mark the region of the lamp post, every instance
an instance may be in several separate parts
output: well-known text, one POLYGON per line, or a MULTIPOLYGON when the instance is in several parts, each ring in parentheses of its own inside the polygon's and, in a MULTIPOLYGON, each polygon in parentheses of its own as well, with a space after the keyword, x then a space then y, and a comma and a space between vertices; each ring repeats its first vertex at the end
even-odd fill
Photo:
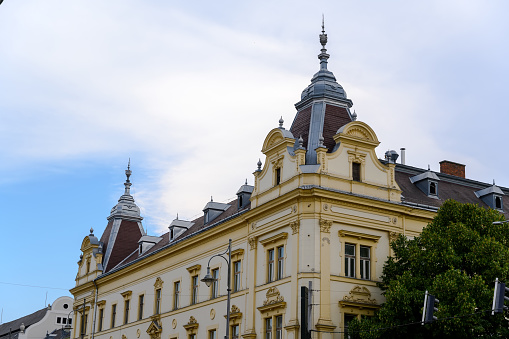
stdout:
POLYGON ((228 267, 227 290, 227 305, 226 328, 226 332, 225 339, 229 339, 230 308, 231 286, 231 247, 232 241, 230 238, 228 247, 226 251, 222 253, 214 255, 210 258, 207 267, 207 273, 201 281, 205 283, 209 288, 216 279, 210 275, 210 261, 215 257, 220 257, 224 259, 227 263, 228 267), (228 252, 228 259, 225 256, 228 252))

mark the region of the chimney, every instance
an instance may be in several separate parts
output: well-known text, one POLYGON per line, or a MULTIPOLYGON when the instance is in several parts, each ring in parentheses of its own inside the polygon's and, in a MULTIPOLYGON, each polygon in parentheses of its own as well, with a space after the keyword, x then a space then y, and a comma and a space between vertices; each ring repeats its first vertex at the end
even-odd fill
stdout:
POLYGON ((405 150, 407 149, 403 148, 400 148, 401 158, 401 164, 405 165, 406 164, 405 159, 405 150))
POLYGON ((465 166, 466 165, 457 163, 450 161, 444 160, 440 162, 440 173, 448 174, 451 175, 463 178, 465 178, 465 166))

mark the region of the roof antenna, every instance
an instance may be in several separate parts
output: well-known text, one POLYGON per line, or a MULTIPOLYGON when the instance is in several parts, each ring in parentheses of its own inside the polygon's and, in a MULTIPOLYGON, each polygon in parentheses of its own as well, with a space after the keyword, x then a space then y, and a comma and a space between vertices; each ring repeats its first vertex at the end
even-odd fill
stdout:
POLYGON ((177 216, 176 218, 178 221, 179 217, 178 213, 177 211, 177 216))

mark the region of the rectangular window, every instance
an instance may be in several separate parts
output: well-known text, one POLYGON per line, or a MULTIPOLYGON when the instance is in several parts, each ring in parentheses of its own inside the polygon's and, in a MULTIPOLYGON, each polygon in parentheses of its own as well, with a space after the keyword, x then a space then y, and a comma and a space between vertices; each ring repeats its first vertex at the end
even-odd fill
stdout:
POLYGON ((281 181, 281 168, 277 168, 275 171, 275 185, 279 185, 281 181))
POLYGON ((279 246, 281 247, 277 247, 277 255, 278 259, 277 266, 277 274, 276 279, 282 279, 284 275, 284 246, 279 246))
POLYGON ((212 272, 212 277, 215 279, 211 285, 211 298, 217 298, 219 293, 219 281, 218 283, 219 275, 219 269, 213 269, 212 272))
POLYGON ((355 245, 351 244, 345 244, 345 276, 355 278, 355 245))
POLYGON ((62 319, 61 317, 57 317, 57 324, 60 324, 62 319))
POLYGON ((239 339, 239 325, 232 325, 231 328, 231 339, 239 339))
POLYGON ((189 337, 189 339, 196 339, 196 335, 194 334, 190 334, 189 337))
POLYGON ((352 176, 354 181, 358 181, 359 183, 361 180, 361 165, 362 164, 353 162, 352 165, 352 176))
POLYGON ((361 279, 364 279, 369 280, 370 278, 370 247, 364 246, 360 246, 360 271, 361 279))
POLYGON ((267 281, 270 282, 274 281, 274 249, 270 249, 269 251, 268 249, 268 264, 267 281))
POLYGON ((100 308, 99 311, 98 327, 98 331, 102 331, 103 326, 104 310, 103 308, 100 308))
POLYGON ((66 320, 68 320, 66 318, 62 318, 62 323, 65 324, 66 324, 66 320))
POLYGON ((209 336, 208 339, 217 339, 217 336, 215 328, 214 330, 210 330, 209 332, 209 336))
POLYGON ((198 301, 198 277, 197 275, 192 277, 192 291, 191 300, 191 304, 196 304, 198 301))
POLYGON ((174 283, 174 309, 178 309, 180 306, 180 281, 178 281, 174 283))
POLYGON ((240 287, 241 281, 241 261, 238 261, 234 262, 234 281, 233 292, 236 292, 240 290, 241 286, 240 287))
POLYGON ((155 295, 155 314, 160 314, 161 310, 161 289, 157 289, 155 295))
POLYGON ((266 318, 265 321, 265 339, 272 339, 272 318, 266 318))
POLYGON ((113 306, 112 304, 112 309, 111 324, 111 328, 114 328, 115 327, 116 311, 116 306, 117 306, 115 303, 113 306))
POLYGON ((283 319, 282 315, 278 315, 280 316, 276 316, 276 339, 282 339, 283 327, 283 319))
POLYGON ((82 334, 86 334, 87 326, 88 316, 89 315, 85 313, 84 317, 82 314, 82 319, 80 333, 82 334))
POLYGON ((124 315, 124 324, 127 324, 128 322, 129 316, 130 300, 128 299, 129 300, 125 300, 124 315))
POLYGON ((357 318, 357 316, 352 314, 345 314, 344 317, 344 326, 345 338, 350 338, 352 337, 348 332, 349 323, 353 320, 357 318))
POLYGON ((140 295, 139 298, 138 315, 138 320, 144 319, 143 318, 144 300, 144 295, 140 295))

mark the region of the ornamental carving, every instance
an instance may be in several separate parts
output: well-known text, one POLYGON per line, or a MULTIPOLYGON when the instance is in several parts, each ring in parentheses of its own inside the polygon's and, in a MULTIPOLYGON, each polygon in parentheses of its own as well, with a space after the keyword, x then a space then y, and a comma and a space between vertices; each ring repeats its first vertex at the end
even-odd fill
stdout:
POLYGON ((348 155, 349 162, 355 162, 363 164, 365 164, 365 159, 367 154, 363 154, 355 151, 348 151, 349 157, 348 155))
POLYGON ((300 221, 298 220, 293 222, 292 222, 289 224, 292 230, 292 234, 294 234, 299 233, 300 225, 300 221))
POLYGON ((162 328, 159 322, 155 319, 153 319, 150 324, 147 330, 146 331, 149 335, 151 339, 161 339, 161 336, 162 328))
POLYGON ((358 138, 370 140, 371 139, 367 132, 363 129, 359 128, 352 128, 348 130, 346 134, 347 135, 358 138))
POLYGON ((194 316, 190 316, 188 323, 184 325, 183 326, 189 334, 197 334, 197 330, 199 326, 199 325, 195 317, 194 316))
POLYGON ((366 287, 356 286, 350 291, 348 296, 344 296, 343 300, 349 302, 357 303, 372 304, 377 304, 376 299, 371 299, 371 293, 366 287))
POLYGON ((190 316, 190 318, 188 322, 188 325, 197 324, 197 321, 195 317, 194 316, 190 316))
POLYGON ((332 225, 332 221, 328 220, 320 219, 319 223, 320 225, 320 231, 324 233, 330 233, 330 229, 332 225))
POLYGON ((162 288, 164 281, 159 277, 158 277, 155 282, 154 285, 155 288, 157 289, 162 288))
POLYGON ((250 246, 250 249, 253 250, 257 248, 257 237, 253 237, 255 236, 251 237, 250 237, 247 239, 250 246))
POLYGON ((280 293, 277 287, 272 287, 270 288, 269 288, 266 294, 266 299, 263 303, 263 306, 271 305, 274 304, 284 302, 284 297, 280 295, 280 293))
POLYGON ((274 169, 278 168, 282 168, 283 166, 283 160, 284 156, 282 155, 272 160, 271 159, 271 163, 274 169))
POLYGON ((231 308, 230 314, 231 312, 231 314, 236 313, 240 313, 240 309, 235 305, 232 305, 231 308))
POLYGON ((399 234, 398 232, 389 232, 389 236, 390 242, 392 242, 396 240, 398 238, 399 234))

